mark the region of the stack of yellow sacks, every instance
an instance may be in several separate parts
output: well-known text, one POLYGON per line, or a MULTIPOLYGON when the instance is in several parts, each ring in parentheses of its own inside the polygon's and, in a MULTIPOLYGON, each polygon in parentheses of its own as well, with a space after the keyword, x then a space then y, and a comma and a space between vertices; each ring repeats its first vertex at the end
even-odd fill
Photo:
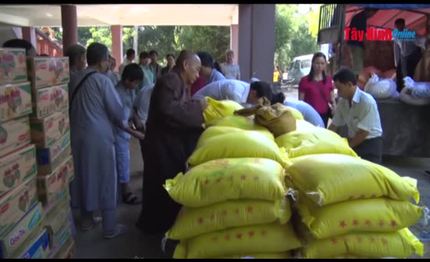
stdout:
POLYGON ((294 207, 298 210, 298 221, 294 223, 305 243, 299 254, 307 258, 325 258, 348 257, 372 258, 389 257, 405 258, 415 254, 423 255, 423 244, 406 228, 418 222, 423 214, 423 208, 415 205, 408 201, 413 200, 418 204, 419 198, 416 180, 408 177, 401 177, 389 169, 357 157, 339 154, 313 154, 290 159, 292 164, 287 168, 287 183, 296 190, 294 207))
POLYGON ((305 246, 295 255, 307 258, 334 258, 349 257, 366 258, 395 257, 402 258, 411 256, 415 253, 423 256, 423 244, 406 228, 418 222, 423 214, 423 208, 408 202, 413 199, 418 204, 419 198, 416 180, 408 177, 401 177, 390 169, 359 158, 354 151, 350 148, 346 139, 327 129, 316 127, 305 121, 297 118, 296 130, 275 138, 278 146, 285 148, 289 158, 289 165, 286 169, 286 183, 289 188, 289 193, 295 200, 292 205, 293 216, 292 222, 305 246))
POLYGON ((166 181, 165 187, 171 197, 183 206, 173 226, 166 234, 168 238, 181 241, 174 252, 174 258, 236 258, 245 257, 268 258, 289 258, 291 250, 299 248, 301 244, 289 222, 291 215, 291 209, 286 197, 285 176, 284 167, 286 163, 283 153, 277 146, 271 133, 261 127, 255 126, 253 122, 244 117, 236 116, 229 116, 222 118, 218 117, 212 120, 211 125, 202 135, 199 140, 196 149, 188 161, 191 167, 186 174, 179 173, 174 179, 166 181))

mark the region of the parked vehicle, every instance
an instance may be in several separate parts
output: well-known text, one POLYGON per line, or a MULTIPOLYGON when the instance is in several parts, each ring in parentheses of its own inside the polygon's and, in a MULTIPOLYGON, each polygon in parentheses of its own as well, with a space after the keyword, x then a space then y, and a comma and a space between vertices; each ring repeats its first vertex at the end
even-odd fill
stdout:
POLYGON ((310 71, 311 67, 311 62, 313 55, 314 54, 308 54, 310 55, 306 55, 295 57, 289 66, 287 80, 286 79, 286 84, 292 86, 298 86, 298 84, 303 76, 308 75, 310 71))

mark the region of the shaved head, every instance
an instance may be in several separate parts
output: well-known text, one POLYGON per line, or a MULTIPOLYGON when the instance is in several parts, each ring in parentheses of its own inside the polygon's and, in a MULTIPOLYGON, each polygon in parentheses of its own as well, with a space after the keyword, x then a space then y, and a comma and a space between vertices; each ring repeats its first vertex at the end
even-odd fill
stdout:
POLYGON ((196 53, 186 50, 182 50, 176 62, 176 66, 183 79, 187 85, 191 85, 192 84, 196 81, 199 76, 200 66, 201 68, 201 63, 200 59, 196 53))

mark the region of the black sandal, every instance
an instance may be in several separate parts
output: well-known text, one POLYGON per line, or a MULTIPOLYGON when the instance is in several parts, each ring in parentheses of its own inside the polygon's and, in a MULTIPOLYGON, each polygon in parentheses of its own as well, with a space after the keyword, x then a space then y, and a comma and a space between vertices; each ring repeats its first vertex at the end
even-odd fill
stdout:
POLYGON ((123 197, 123 202, 127 204, 133 205, 137 205, 142 203, 141 199, 140 201, 139 199, 134 193, 130 192, 126 193, 123 197))

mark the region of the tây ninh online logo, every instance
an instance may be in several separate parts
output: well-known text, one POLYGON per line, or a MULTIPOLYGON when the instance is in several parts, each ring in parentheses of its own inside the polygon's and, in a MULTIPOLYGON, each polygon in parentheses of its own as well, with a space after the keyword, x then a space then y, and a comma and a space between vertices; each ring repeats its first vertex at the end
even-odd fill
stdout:
POLYGON ((367 30, 358 30, 355 28, 348 27, 344 29, 344 40, 349 41, 365 41, 363 40, 372 41, 393 41, 397 40, 402 41, 414 41, 416 38, 416 32, 409 30, 405 28, 404 30, 400 31, 397 29, 390 29, 371 27, 367 28, 367 30))

